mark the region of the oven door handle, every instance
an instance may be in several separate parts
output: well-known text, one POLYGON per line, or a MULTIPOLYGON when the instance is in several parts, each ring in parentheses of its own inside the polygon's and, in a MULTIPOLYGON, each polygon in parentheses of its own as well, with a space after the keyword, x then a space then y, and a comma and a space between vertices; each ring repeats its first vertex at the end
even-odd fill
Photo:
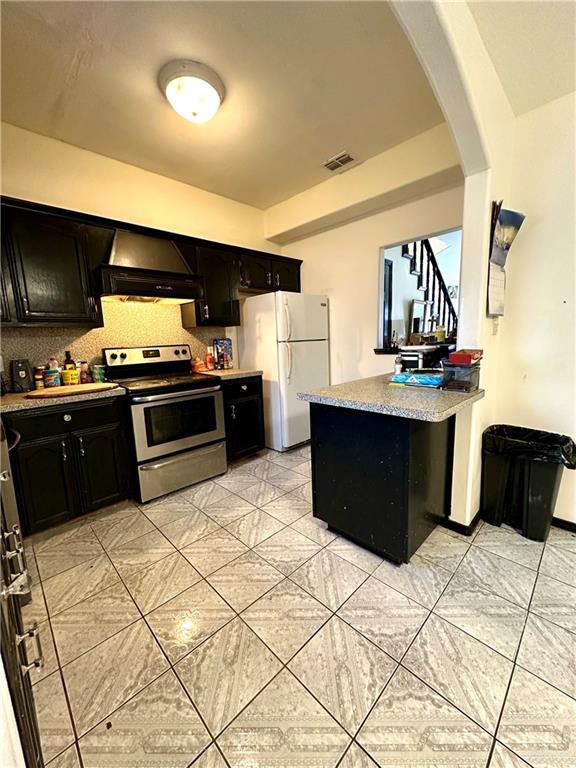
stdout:
MULTIPOLYGON (((159 462, 146 464, 139 467, 139 471, 149 471, 161 469, 166 466, 174 464, 181 460, 184 461, 188 459, 187 455, 181 456, 174 456, 159 462)), ((217 451, 221 449, 223 442, 218 443, 202 449, 195 449, 194 452, 195 456, 206 455, 217 451)))
POLYGON ((203 388, 204 389, 178 393, 176 392, 145 396, 133 396, 131 400, 132 403, 145 403, 166 400, 174 400, 191 399, 203 396, 207 393, 217 392, 221 390, 221 386, 213 386, 215 387, 203 388))

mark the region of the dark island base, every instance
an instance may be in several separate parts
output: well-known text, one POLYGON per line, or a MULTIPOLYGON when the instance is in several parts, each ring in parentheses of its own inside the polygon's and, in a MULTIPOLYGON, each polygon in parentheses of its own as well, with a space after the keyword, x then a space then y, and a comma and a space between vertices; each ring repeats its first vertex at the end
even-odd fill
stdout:
POLYGON ((455 416, 441 422, 429 422, 312 403, 310 407, 313 504, 313 514, 327 523, 329 527, 385 558, 398 563, 406 562, 433 530, 449 513, 451 492, 455 416))

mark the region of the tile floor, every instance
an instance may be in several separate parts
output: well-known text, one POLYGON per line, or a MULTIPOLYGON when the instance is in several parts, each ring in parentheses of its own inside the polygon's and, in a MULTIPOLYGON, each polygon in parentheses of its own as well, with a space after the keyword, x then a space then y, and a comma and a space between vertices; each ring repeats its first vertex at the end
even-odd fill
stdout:
POLYGON ((27 549, 34 582, 32 603, 24 609, 25 617, 41 622, 46 663, 33 679, 44 754, 49 768, 241 768, 368 768, 393 766, 479 768, 574 768, 576 764, 576 536, 555 527, 546 545, 528 541, 510 529, 481 525, 471 538, 437 527, 408 565, 396 566, 331 532, 311 515, 309 452, 307 447, 284 455, 269 451, 233 466, 226 475, 142 506, 124 503, 30 538, 27 549))

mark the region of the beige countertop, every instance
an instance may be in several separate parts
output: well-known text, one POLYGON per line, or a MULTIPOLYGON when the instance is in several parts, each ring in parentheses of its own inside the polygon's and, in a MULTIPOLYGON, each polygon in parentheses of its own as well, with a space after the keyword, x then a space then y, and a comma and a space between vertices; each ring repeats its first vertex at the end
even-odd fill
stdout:
POLYGON ((297 398, 313 403, 366 411, 412 419, 439 423, 484 397, 484 390, 479 390, 470 394, 450 392, 422 387, 400 386, 390 386, 391 374, 377 376, 299 393, 297 398))
POLYGON ((205 371, 206 374, 220 377, 225 380, 246 378, 253 376, 261 376, 264 372, 260 370, 236 369, 226 369, 224 370, 205 371))
POLYGON ((8 393, 0 398, 0 408, 3 413, 9 413, 37 408, 46 408, 61 405, 66 405, 125 395, 127 391, 121 387, 117 388, 68 396, 62 396, 51 398, 47 398, 31 399, 26 397, 26 393, 8 393))

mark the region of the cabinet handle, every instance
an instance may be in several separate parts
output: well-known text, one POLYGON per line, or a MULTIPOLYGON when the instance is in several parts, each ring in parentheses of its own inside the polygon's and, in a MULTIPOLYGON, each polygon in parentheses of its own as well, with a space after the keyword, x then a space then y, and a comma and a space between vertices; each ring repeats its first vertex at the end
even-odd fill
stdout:
POLYGON ((83 438, 80 436, 78 439, 80 446, 80 454, 83 458, 85 455, 85 450, 83 444, 83 438))
POLYGON ((63 420, 66 422, 70 422, 72 420, 72 416, 70 414, 66 414, 63 416, 63 420))
POLYGON ((271 286, 272 284, 272 274, 269 270, 266 274, 266 280, 267 284, 271 286))
POLYGON ((280 277, 279 273, 276 273, 275 276, 275 281, 276 287, 280 288, 280 277))
POLYGON ((62 455, 62 459, 65 463, 68 459, 67 454, 66 443, 63 439, 61 442, 62 455))
POLYGON ((34 669, 38 669, 44 667, 44 659, 42 647, 40 639, 40 630, 36 621, 21 635, 17 633, 16 640, 17 645, 30 638, 34 641, 36 648, 36 657, 31 663, 26 665, 22 664, 21 669, 23 674, 29 673, 34 669))
POLYGON ((246 384, 242 384, 244 385, 241 385, 241 389, 244 391, 245 391, 249 388, 248 387, 246 384))
POLYGON ((231 412, 231 418, 235 420, 236 418, 236 408, 234 404, 231 404, 230 408, 231 412))
POLYGON ((207 321, 209 318, 209 308, 207 302, 204 306, 204 317, 207 321))

